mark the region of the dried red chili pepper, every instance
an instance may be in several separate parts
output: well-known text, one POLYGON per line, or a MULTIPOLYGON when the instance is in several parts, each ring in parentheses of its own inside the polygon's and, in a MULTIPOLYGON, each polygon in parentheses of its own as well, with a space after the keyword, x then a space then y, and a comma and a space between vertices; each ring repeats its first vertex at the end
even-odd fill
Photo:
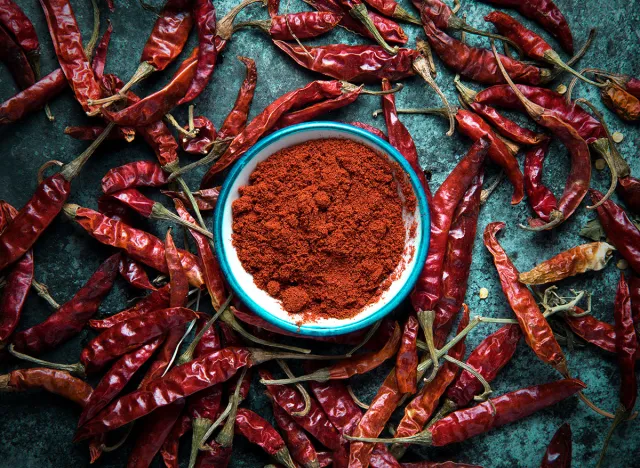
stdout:
MULTIPOLYGON (((122 249, 133 259, 164 273, 168 273, 165 257, 165 249, 162 242, 156 237, 148 233, 131 227, 122 222, 110 218, 92 210, 74 205, 67 205, 64 212, 73 219, 93 237, 101 243, 122 249)), ((180 250, 182 265, 189 279, 189 283, 195 287, 201 287, 204 282, 199 259, 189 252, 180 250)))
MULTIPOLYGON (((640 231, 631 221, 622 208, 611 200, 607 200, 597 207, 598 218, 603 227, 607 237, 629 264, 636 273, 640 273, 640 231)), ((603 200, 603 195, 598 191, 591 189, 589 193, 593 202, 597 203, 603 200)))
POLYGON ((98 43, 95 50, 94 55, 91 60, 91 65, 95 75, 98 80, 103 80, 108 48, 110 43, 113 27, 110 21, 108 21, 108 25, 102 37, 98 43))
MULTIPOLYGON (((632 274, 629 279, 630 293, 632 308, 633 320, 636 327, 636 330, 640 330, 640 277, 636 276, 632 274)), ((637 332, 639 336, 640 332, 637 332)))
POLYGON ((45 106, 47 102, 67 88, 67 79, 61 69, 57 69, 52 72, 35 83, 1 104, 0 105, 0 125, 8 124, 20 120, 28 114, 45 106))
POLYGON ((275 460, 287 467, 291 468, 295 467, 293 461, 284 441, 278 432, 265 420, 260 416, 254 412, 245 408, 238 408, 235 423, 235 433, 242 435, 247 438, 250 442, 260 447, 275 460))
MULTIPOLYGON (((273 401, 289 414, 295 421, 324 445, 331 450, 339 450, 340 446, 340 437, 336 429, 332 424, 314 399, 310 399, 310 409, 306 416, 294 416, 294 414, 302 411, 306 405, 302 397, 296 390, 284 385, 267 385, 267 389, 273 401)), ((273 380, 271 374, 265 370, 260 370, 260 375, 263 380, 273 380)))
POLYGON ((411 23, 417 25, 421 25, 420 19, 411 14, 394 0, 367 0, 364 2, 385 16, 393 18, 400 21, 411 23))
POLYGON ((15 38, 16 41, 29 58, 34 67, 34 71, 38 74, 39 66, 40 46, 36 31, 32 23, 16 3, 12 0, 0 0, 0 25, 15 38))
MULTIPOLYGON (((571 331, 584 340, 602 349, 611 353, 615 353, 615 343, 616 337, 614 327, 608 323, 604 322, 598 320, 590 314, 579 316, 573 316, 565 313, 564 319, 571 331)), ((584 311, 576 307, 576 314, 580 314, 584 311)))
POLYGON ((570 426, 568 423, 563 423, 556 432, 550 442, 546 450, 541 464, 541 468, 571 468, 572 452, 572 434, 570 426))
POLYGON ((636 214, 640 215, 640 179, 629 176, 618 179, 617 192, 629 209, 636 214))
POLYGON ((74 92, 76 99, 82 106, 85 112, 89 113, 94 111, 95 107, 89 104, 89 100, 95 100, 101 98, 101 88, 96 79, 90 64, 83 49, 82 38, 72 7, 68 0, 40 0, 47 22, 56 54, 62 70, 74 92))
POLYGON ((549 221, 551 213, 557 210, 557 200, 553 194, 542 182, 542 172, 543 164, 547 154, 550 142, 550 139, 546 138, 543 142, 529 149, 525 152, 524 173, 524 187, 527 194, 529 204, 537 216, 544 221, 549 221))
POLYGON ((430 209, 432 215, 429 254, 412 294, 411 299, 414 309, 426 311, 433 310, 441 294, 441 280, 442 266, 444 261, 449 230, 454 212, 459 202, 463 197, 468 187, 481 169, 489 146, 489 138, 482 137, 470 148, 466 155, 458 164, 435 194, 430 209))
POLYGON ((0 24, 0 61, 6 65, 14 80, 20 89, 24 89, 33 85, 36 79, 30 63, 24 51, 0 24))
POLYGON ((326 33, 335 28, 342 18, 343 14, 337 14, 326 11, 317 11, 315 12, 304 12, 281 15, 276 15, 267 20, 256 20, 241 22, 234 25, 234 31, 241 28, 250 27, 257 28, 270 36, 273 40, 292 41, 296 39, 306 39, 316 37, 326 33))
POLYGON ((28 369, 18 369, 4 375, 0 375, 0 393, 4 392, 23 391, 36 388, 40 388, 69 400, 84 407, 90 397, 92 390, 91 386, 82 380, 73 376, 67 372, 45 368, 32 368, 28 369))
POLYGON ((302 468, 317 468, 319 464, 316 450, 303 429, 279 406, 274 402, 272 402, 273 414, 277 425, 282 430, 284 439, 290 451, 292 459, 304 467, 302 468))
POLYGON ((246 125, 257 82, 257 70, 255 61, 249 58, 241 56, 237 58, 245 65, 246 69, 245 77, 238 92, 236 100, 232 109, 226 118, 218 134, 218 138, 221 139, 232 137, 234 138, 243 131, 246 125))
POLYGON ((520 283, 518 279, 519 273, 497 240, 496 235, 506 224, 495 222, 488 224, 484 232, 484 244, 492 255, 499 275, 503 291, 509 303, 517 318, 527 343, 542 361, 549 364, 565 376, 569 374, 565 357, 548 323, 540 311, 533 295, 524 284, 520 283))
MULTIPOLYGON (((202 155, 206 155, 209 151, 217 137, 217 132, 212 122, 207 118, 203 116, 196 116, 193 120, 193 130, 197 132, 197 135, 193 138, 188 138, 187 136, 183 136, 181 143, 183 151, 191 154, 202 155)), ((190 130, 188 125, 184 129, 190 130)))
POLYGON ((100 320, 90 320, 88 323, 90 327, 96 330, 103 330, 111 327, 119 323, 135 316, 141 316, 150 311, 167 308, 169 304, 169 285, 166 285, 161 288, 154 291, 144 298, 137 302, 135 306, 100 320))
POLYGON ((471 109, 495 128, 498 134, 518 144, 527 145, 538 145, 549 139, 543 134, 534 132, 517 124, 513 121, 505 117, 496 111, 496 109, 487 105, 475 102, 471 102, 469 105, 471 109))
MULTIPOLYGON (((437 56, 450 68, 463 77, 480 83, 491 84, 504 83, 505 79, 501 75, 495 58, 490 50, 469 46, 448 35, 437 28, 428 16, 423 12, 422 16, 423 26, 428 41, 437 56)), ((505 56, 500 56, 510 76, 517 82, 526 84, 537 85, 545 82, 551 77, 551 71, 515 60, 505 56)))
POLYGON ((378 367, 397 353, 400 345, 401 335, 401 328, 397 322, 395 324, 393 335, 381 349, 375 352, 367 353, 343 360, 329 367, 319 369, 310 374, 304 375, 289 379, 267 380, 260 381, 267 386, 274 385, 282 385, 305 381, 323 381, 341 379, 347 379, 355 375, 363 374, 378 367))
MULTIPOLYGON (((193 192, 194 199, 196 200, 198 207, 201 211, 210 211, 215 209, 221 187, 215 187, 210 189, 205 189, 193 192)), ((180 200, 185 204, 189 204, 189 200, 185 194, 181 192, 162 190, 162 193, 174 199, 176 198, 180 200)))
POLYGON ((418 364, 417 343, 417 339, 419 331, 419 323, 416 317, 411 315, 405 324, 400 345, 396 359, 396 375, 399 391, 403 393, 409 393, 414 394, 417 390, 417 368, 418 364))
MULTIPOLYGON (((93 141, 105 130, 105 126, 74 126, 70 127, 65 127, 64 133, 77 140, 86 141, 93 141)), ((133 141, 135 135, 135 131, 132 132, 129 127, 117 127, 108 135, 107 140, 123 140, 129 142, 133 141)))
POLYGON ((13 340, 16 350, 35 355, 55 348, 80 332, 87 322, 96 311, 104 298, 111 289, 117 274, 120 261, 120 254, 115 254, 108 258, 96 271, 82 288, 76 293, 74 297, 41 323, 16 334, 13 340))
POLYGON ((151 283, 145 270, 139 263, 125 255, 123 255, 119 267, 119 273, 121 277, 123 277, 128 284, 139 289, 145 289, 155 291, 157 288, 151 283))
POLYGON ((107 194, 123 190, 128 188, 144 186, 149 187, 157 187, 165 185, 168 183, 167 175, 159 164, 153 161, 136 161, 109 170, 102 180, 102 191, 107 194))
POLYGON ((609 81, 604 84, 600 94, 603 102, 609 109, 613 111, 622 119, 628 121, 636 121, 640 119, 640 99, 612 82, 609 81))
POLYGON ((415 74, 412 64, 418 54, 416 50, 401 48, 396 55, 389 54, 381 46, 336 44, 312 47, 308 46, 302 47, 280 41, 274 40, 274 44, 293 59, 300 66, 336 79, 359 83, 368 83, 377 82, 384 78, 394 82, 415 74))
POLYGON ((537 265, 532 270, 519 274, 519 281, 525 284, 544 284, 559 281, 568 277, 589 271, 598 271, 604 268, 611 258, 614 247, 604 242, 594 242, 587 244, 583 244, 569 249, 537 265))

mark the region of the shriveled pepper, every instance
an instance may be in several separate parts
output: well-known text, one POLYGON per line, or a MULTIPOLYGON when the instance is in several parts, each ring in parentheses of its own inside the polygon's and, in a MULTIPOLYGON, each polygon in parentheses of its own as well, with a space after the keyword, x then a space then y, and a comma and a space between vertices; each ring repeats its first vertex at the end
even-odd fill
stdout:
POLYGON ((495 108, 487 105, 475 102, 467 103, 473 111, 489 123, 496 131, 500 135, 518 144, 527 145, 537 145, 548 139, 544 135, 533 131, 519 125, 497 112, 495 108))
POLYGON ((234 138, 243 131, 246 125, 257 82, 257 68, 254 60, 246 57, 237 57, 245 65, 246 69, 245 77, 238 92, 234 106, 225 119, 217 136, 220 139, 228 138, 230 137, 234 138))
POLYGON ((635 214, 640 215, 640 179, 629 176, 618 179, 617 191, 627 207, 635 214))
POLYGON ((417 368, 418 364, 417 341, 419 330, 419 323, 416 317, 411 314, 405 324, 398 353, 396 359, 396 375, 399 390, 403 393, 415 393, 417 389, 417 368))
POLYGON ((278 427, 281 429, 285 441, 294 461, 306 468, 315 468, 319 467, 318 456, 315 448, 302 428, 290 417, 286 411, 281 408, 274 401, 272 405, 274 418, 278 427))
POLYGON ((96 330, 103 330, 111 327, 119 323, 135 316, 141 316, 151 311, 166 308, 169 304, 169 285, 166 285, 161 288, 154 291, 139 301, 132 307, 100 320, 90 320, 88 324, 92 328, 96 330))
POLYGON ((36 74, 39 67, 40 46, 35 27, 19 6, 12 0, 0 0, 0 25, 13 36, 23 51, 26 53, 34 67, 36 74))
MULTIPOLYGON (((213 187, 215 188, 205 189, 192 192, 200 211, 210 211, 215 209, 221 187, 213 187)), ((162 193, 174 199, 179 199, 188 206, 190 202, 185 193, 165 190, 161 190, 162 193)))
POLYGON ((67 88, 68 84, 66 77, 62 70, 58 68, 29 87, 0 104, 0 125, 4 125, 18 121, 27 115, 45 106, 47 102, 59 94, 67 88))
POLYGON ((524 173, 524 186, 528 202, 535 213, 539 218, 545 221, 549 221, 551 213, 557 209, 557 200, 551 191, 542 182, 542 175, 543 164, 549 148, 550 139, 546 138, 543 142, 529 149, 525 152, 524 173))
POLYGON ((109 170, 102 180, 102 191, 107 194, 123 190, 129 188, 144 186, 149 187, 157 187, 165 185, 168 183, 167 175, 159 164, 153 161, 136 161, 109 170))
MULTIPOLYGON (((79 126, 67 127, 64 129, 64 133, 74 139, 84 141, 93 141, 105 130, 105 126, 101 126, 79 126)), ((128 127, 117 127, 108 135, 107 140, 123 140, 131 143, 135 137, 135 132, 130 132, 128 127)))
POLYGON ((9 34, 5 29, 0 26, 0 61, 6 65, 14 80, 20 89, 24 89, 32 86, 35 82, 35 76, 26 54, 18 44, 9 34))
POLYGON ((252 443, 260 447, 278 462, 283 464, 285 467, 294 468, 295 466, 285 443, 281 436, 269 423, 256 413, 246 408, 238 408, 236 416, 235 432, 247 438, 252 443))
MULTIPOLYGON (((202 155, 206 155, 211 147, 212 147, 217 136, 217 132, 212 122, 207 118, 203 116, 197 116, 193 118, 193 131, 197 131, 197 135, 193 138, 189 138, 185 135, 181 141, 182 150, 191 154, 202 155)), ((189 125, 185 126, 185 130, 189 131, 189 125)))
MULTIPOLYGON (((571 330, 575 334, 586 341, 610 353, 615 353, 615 343, 616 339, 615 330, 611 324, 598 320, 590 314, 579 316, 578 317, 566 314, 564 320, 571 330)), ((585 311, 576 308, 576 313, 580 314, 585 311)))
POLYGON ((56 370, 45 368, 32 368, 28 369, 19 369, 0 376, 0 393, 5 392, 25 391, 31 389, 40 388, 69 400, 84 407, 89 399, 92 392, 91 386, 82 380, 73 376, 65 371, 56 370))
POLYGON ((317 12, 304 12, 273 16, 267 20, 257 20, 241 22, 234 25, 234 30, 239 28, 250 27, 256 28, 266 33, 274 40, 288 41, 292 41, 296 39, 306 39, 316 37, 326 33, 335 28, 344 15, 323 11, 317 12))
POLYGON ((563 423, 558 429, 551 440, 546 450, 541 463, 541 468, 571 468, 572 454, 572 434, 570 425, 567 423, 563 423))
POLYGON ((157 289, 150 281, 146 272, 142 266, 137 262, 125 255, 123 255, 119 266, 119 273, 130 285, 139 289, 143 289, 155 291, 157 289))

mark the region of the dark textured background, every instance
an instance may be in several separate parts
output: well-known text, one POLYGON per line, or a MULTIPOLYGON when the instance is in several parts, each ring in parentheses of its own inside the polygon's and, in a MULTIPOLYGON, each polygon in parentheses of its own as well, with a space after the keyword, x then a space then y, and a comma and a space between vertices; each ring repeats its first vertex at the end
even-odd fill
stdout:
MULTIPOLYGON (((488 467, 538 466, 549 439, 564 420, 571 423, 574 436, 574 467, 593 466, 609 422, 591 412, 577 398, 573 398, 520 422, 452 447, 409 451, 406 460, 428 458, 474 463, 488 467)), ((43 392, 0 395, 0 466, 15 467, 87 466, 88 447, 70 443, 79 413, 73 405, 43 392)), ((530 214, 526 201, 513 208, 509 203, 512 188, 504 182, 481 212, 467 299, 473 313, 499 317, 512 316, 498 283, 496 272, 479 236, 488 222, 501 220, 508 224, 501 241, 519 269, 527 270, 537 262, 584 241, 577 232, 591 215, 582 206, 570 220, 551 233, 529 233, 516 228, 530 214), (478 297, 480 287, 489 288, 489 297, 481 302, 478 297)), ((0 128, 0 144, 3 166, 0 172, 0 196, 20 208, 30 197, 36 186, 36 169, 48 159, 70 160, 88 145, 63 135, 64 126, 89 122, 68 91, 51 103, 57 121, 49 123, 40 112, 17 124, 0 128)), ((232 105, 245 69, 234 57, 243 54, 256 60, 259 77, 252 117, 280 95, 318 77, 297 67, 270 44, 269 39, 258 31, 242 31, 230 42, 208 88, 196 102, 198 111, 219 126, 232 105)), ((640 25, 637 0, 557 0, 572 27, 578 49, 592 26, 598 28, 598 37, 580 65, 604 67, 612 71, 640 75, 638 51, 640 25)), ((110 252, 76 226, 59 217, 35 246, 36 278, 48 284, 60 303, 69 299, 110 252)), ((100 0, 104 30, 107 16, 113 21, 114 31, 106 70, 127 79, 135 70, 142 49, 154 22, 153 14, 142 9, 137 2, 116 0, 117 10, 111 15, 100 0)), ((416 141, 423 167, 432 172, 432 187, 437 188, 467 148, 469 141, 457 135, 448 139, 443 118, 407 115, 403 119, 416 141)), ((74 183, 70 201, 95 209, 101 178, 109 168, 134 160, 154 157, 140 138, 130 144, 108 142, 101 147, 74 183)), ((599 405, 613 412, 617 404, 619 377, 615 360, 590 347, 567 351, 571 371, 588 384, 587 394, 599 405)), ((522 342, 514 358, 492 385, 496 395, 524 386, 558 379, 556 372, 541 363, 522 342)), ((617 278, 616 257, 604 271, 563 282, 560 289, 587 289, 594 293, 593 310, 595 317, 612 322, 612 306, 617 278)), ((614 467, 639 466, 640 431, 637 420, 621 426, 610 444, 606 465, 614 467)), ((37 27, 42 45, 42 70, 48 74, 57 64, 40 6, 36 0, 17 0, 37 27)), ((638 152, 640 137, 637 126, 624 124, 609 112, 605 113, 610 126, 626 135, 620 147, 637 175, 640 171, 638 152)), ((406 80, 406 88, 397 96, 398 106, 439 106, 438 98, 417 78, 406 80)), ((361 96, 357 103, 327 118, 346 121, 359 120, 383 127, 383 119, 374 120, 370 113, 381 105, 377 97, 361 96)), ((555 143, 545 168, 545 181, 560 195, 568 169, 566 150, 555 143)), ((255 467, 268 463, 267 456, 238 437, 232 467, 255 467)), ((113 314, 139 293, 120 281, 100 308, 100 315, 113 314)), ((357 393, 364 402, 371 399, 388 370, 386 366, 353 381, 357 393)), ((69 363, 77 361, 82 346, 91 335, 86 331, 44 358, 69 363)), ((35 295, 28 300, 20 326, 21 330, 45 320, 51 310, 35 295)), ((488 28, 481 18, 492 9, 476 1, 467 0, 462 10, 474 26, 488 28)), ((92 30, 90 0, 72 0, 86 40, 92 30)), ((363 43, 363 39, 340 29, 311 43, 317 44, 338 42, 363 43)), ((270 417, 268 403, 257 383, 245 404, 270 417)), ((132 441, 119 451, 102 457, 99 466, 124 466, 132 441)), ((438 81, 452 102, 456 101, 451 75, 440 63, 438 81)), ((6 99, 17 91, 4 67, 0 67, 0 98, 6 99)), ((136 89, 143 95, 163 85, 175 66, 136 89)), ((468 350, 497 327, 486 324, 469 334, 468 350)), ((168 225, 141 220, 138 226, 163 236, 168 225)), ((283 0, 281 11, 295 12, 308 8, 298 0, 283 0)), ((592 185, 606 190, 609 173, 594 171, 592 185)), ((240 16, 266 18, 266 11, 255 5, 240 16)), ((216 1, 219 18, 230 9, 235 0, 216 1)), ((595 92, 580 84, 576 94, 594 99, 602 109, 595 92)), ((411 47, 420 31, 417 27, 406 25, 411 47)), ((24 365, 13 361, 0 363, 1 373, 24 365)), ((470 43, 488 45, 483 38, 470 37, 470 43)), ((201 178, 199 173, 189 180, 193 188, 201 178)), ((174 112, 183 122, 186 108, 174 112)), ((178 242, 182 242, 181 230, 175 230, 178 242)), ((181 453, 185 456, 189 448, 183 444, 181 453)))

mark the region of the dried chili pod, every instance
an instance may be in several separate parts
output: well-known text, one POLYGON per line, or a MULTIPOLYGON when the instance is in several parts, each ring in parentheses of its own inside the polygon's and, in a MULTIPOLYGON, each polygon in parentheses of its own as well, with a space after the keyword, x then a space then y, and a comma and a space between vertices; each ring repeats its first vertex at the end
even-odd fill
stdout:
MULTIPOLYGON (((205 189, 192 192, 200 211, 210 211, 215 209, 221 187, 213 187, 215 188, 205 189)), ((184 192, 178 192, 165 190, 161 190, 163 194, 175 199, 179 199, 188 206, 190 202, 188 198, 184 192)))
POLYGON ((568 325, 572 332, 589 343, 595 345, 601 349, 611 353, 615 353, 615 342, 616 338, 614 328, 611 324, 604 322, 598 320, 590 314, 582 315, 583 311, 576 307, 576 316, 565 314, 564 317, 565 323, 568 325))
POLYGON ((546 450, 541 464, 541 468, 571 468, 572 452, 572 433, 569 423, 565 423, 558 428, 558 429, 551 440, 546 450))
POLYGON ((416 317, 411 315, 405 324, 398 353, 396 359, 396 375, 399 390, 403 393, 409 393, 414 394, 417 390, 417 369, 418 363, 417 344, 417 340, 419 329, 419 323, 416 317))
POLYGON ((24 51, 0 24, 0 61, 6 65, 14 80, 20 89, 24 89, 33 85, 36 79, 30 63, 24 51))
POLYGON ((640 216, 640 179, 629 176, 618 179, 617 192, 629 209, 636 214, 640 216))
POLYGON ((90 320, 88 323, 91 328, 95 330, 104 330, 135 316, 141 316, 152 311, 168 307, 169 303, 169 286, 168 284, 153 292, 139 301, 132 307, 100 320, 90 320))
POLYGON ((22 50, 26 53, 34 68, 34 70, 38 75, 39 66, 40 46, 35 27, 19 6, 12 0, 0 0, 0 26, 10 33, 16 41, 22 50))
POLYGON ((120 276, 124 278, 130 285, 139 289, 144 289, 154 291, 158 289, 151 283, 145 270, 139 263, 123 254, 119 267, 120 276))
POLYGON ((281 436, 269 423, 256 413, 246 408, 238 408, 236 416, 235 433, 242 435, 247 438, 250 442, 260 447, 278 462, 289 468, 295 468, 293 461, 285 443, 281 436))
POLYGON ((298 39, 306 39, 316 37, 332 30, 342 20, 343 15, 325 11, 318 11, 316 12, 304 12, 273 16, 267 20, 256 20, 241 22, 234 25, 234 31, 238 29, 249 27, 257 28, 270 36, 273 40, 290 41, 298 39))
POLYGON ((640 118, 640 99, 627 91, 613 82, 607 81, 601 90, 601 98, 604 104, 618 115, 622 119, 626 121, 638 121, 640 118))
POLYGON ((290 451, 293 460, 303 466, 303 468, 319 468, 318 456, 315 448, 302 428, 290 417, 286 411, 281 408, 273 401, 272 406, 274 417, 276 423, 283 433, 284 439, 290 451))
POLYGON ((29 389, 40 388, 69 400, 84 407, 89 399, 92 392, 91 386, 82 380, 73 376, 67 372, 63 371, 45 368, 32 368, 28 369, 19 369, 0 376, 0 393, 5 392, 25 391, 29 389))
POLYGON ((546 138, 542 143, 531 148, 525 152, 524 175, 524 187, 527 194, 529 204, 538 217, 545 221, 549 221, 551 213, 557 209, 557 200, 553 194, 542 182, 542 175, 543 164, 547 154, 550 142, 550 139, 546 138))
POLYGON ((183 151, 191 154, 202 155, 206 155, 216 139, 218 134, 212 122, 207 118, 203 116, 197 116, 193 119, 194 129, 189 129, 189 125, 185 126, 186 130, 195 130, 198 134, 193 138, 183 137, 181 143, 183 151))
POLYGON ((91 61, 92 68, 97 79, 102 81, 104 76, 104 70, 106 63, 107 53, 113 31, 113 27, 110 21, 108 21, 108 25, 102 37, 98 43, 91 61))
MULTIPOLYGON (((64 133, 74 139, 84 141, 93 141, 104 132, 106 126, 101 126, 77 126, 65 127, 64 133)), ((108 135, 107 140, 123 140, 130 143, 135 137, 135 130, 133 131, 128 127, 117 127, 108 135)))
POLYGON ((238 59, 245 65, 246 69, 245 77, 238 92, 234 106, 225 119, 218 134, 218 138, 221 139, 232 137, 234 138, 243 131, 246 125, 257 82, 257 68, 254 60, 250 58, 239 56, 238 59))
POLYGON ((527 145, 538 145, 549 139, 544 134, 538 133, 521 126, 500 114, 495 108, 487 105, 475 102, 467 103, 471 109, 495 128, 498 134, 518 144, 527 145))
POLYGON ((40 109, 45 106, 47 102, 65 90, 68 86, 67 80, 62 70, 58 68, 29 87, 0 104, 0 125, 4 125, 18 121, 30 113, 40 109))
POLYGON ((388 137, 379 129, 368 124, 361 122, 350 122, 349 124, 363 129, 370 132, 371 133, 385 141, 388 141, 388 137))
POLYGON ((153 161, 136 161, 109 170, 102 179, 101 185, 103 193, 108 194, 130 188, 143 186, 150 187, 157 187, 165 185, 169 182, 167 176, 159 164, 153 161))

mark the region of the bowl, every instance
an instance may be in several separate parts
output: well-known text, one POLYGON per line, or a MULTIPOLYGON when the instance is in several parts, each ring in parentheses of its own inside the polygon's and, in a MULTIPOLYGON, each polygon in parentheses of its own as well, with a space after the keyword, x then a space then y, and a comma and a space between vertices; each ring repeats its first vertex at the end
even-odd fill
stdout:
POLYGON ((304 123, 284 128, 260 140, 232 167, 220 192, 214 218, 214 236, 216 251, 222 271, 235 295, 253 312, 270 323, 289 332, 310 336, 328 336, 349 333, 368 326, 379 320, 396 308, 412 289, 424 264, 429 244, 430 221, 427 199, 416 174, 401 154, 387 142, 365 130, 354 126, 335 122, 320 121, 304 123), (254 284, 252 275, 243 268, 232 242, 232 204, 239 196, 238 188, 248 184, 249 176, 260 162, 281 149, 308 141, 327 138, 343 138, 361 143, 386 156, 404 171, 417 200, 415 212, 409 212, 406 208, 403 215, 406 226, 415 226, 413 238, 407 235, 403 255, 404 265, 399 265, 393 275, 395 278, 388 289, 381 294, 377 301, 368 305, 356 315, 347 319, 328 318, 308 323, 298 324, 295 320, 296 316, 285 311, 280 302, 254 284))

